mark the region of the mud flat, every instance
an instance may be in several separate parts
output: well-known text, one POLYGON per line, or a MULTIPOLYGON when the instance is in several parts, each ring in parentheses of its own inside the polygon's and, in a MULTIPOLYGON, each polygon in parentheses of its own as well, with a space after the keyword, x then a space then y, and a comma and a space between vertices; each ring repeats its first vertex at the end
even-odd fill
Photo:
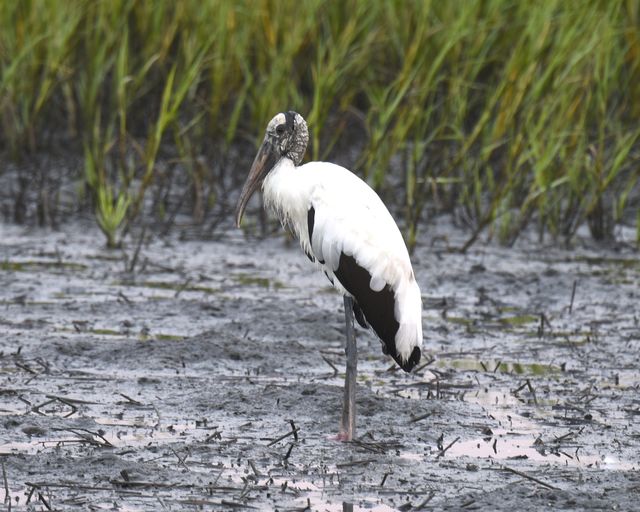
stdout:
POLYGON ((137 256, 133 239, 123 251, 106 251, 98 231, 76 222, 56 232, 1 226, 0 269, 0 495, 6 510, 342 510, 344 502, 365 510, 461 509, 466 510, 637 509, 640 492, 640 258, 632 248, 602 249, 579 242, 571 250, 524 240, 513 249, 477 244, 465 255, 454 251, 466 238, 449 227, 433 228, 417 248, 414 261, 424 300, 425 353, 418 371, 408 376, 394 369, 371 333, 359 330, 358 441, 346 445, 329 440, 338 424, 344 363, 341 300, 292 243, 279 238, 248 240, 235 230, 216 241, 189 240, 177 235, 143 244, 137 256))

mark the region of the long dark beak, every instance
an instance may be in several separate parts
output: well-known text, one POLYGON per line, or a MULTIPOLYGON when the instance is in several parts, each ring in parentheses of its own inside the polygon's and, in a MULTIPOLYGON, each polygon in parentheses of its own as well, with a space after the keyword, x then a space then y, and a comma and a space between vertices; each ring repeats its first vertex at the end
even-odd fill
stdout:
POLYGON ((277 160, 277 156, 273 147, 269 141, 265 140, 259 149, 252 165, 248 176, 241 193, 236 207, 235 214, 236 226, 240 227, 241 220, 246 206, 254 192, 259 186, 264 178, 273 167, 277 160))

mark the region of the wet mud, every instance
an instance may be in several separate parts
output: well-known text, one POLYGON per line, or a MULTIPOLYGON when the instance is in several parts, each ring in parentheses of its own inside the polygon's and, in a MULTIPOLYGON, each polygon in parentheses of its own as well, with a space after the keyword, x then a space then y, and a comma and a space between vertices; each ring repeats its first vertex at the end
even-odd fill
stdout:
POLYGON ((539 510, 634 510, 640 493, 640 296, 640 260, 636 251, 623 245, 607 249, 579 242, 569 250, 523 238, 514 249, 476 243, 466 255, 454 251, 466 238, 446 223, 425 235, 413 258, 424 301, 425 350, 418 370, 409 375, 397 370, 370 332, 358 330, 359 367, 357 440, 350 444, 331 441, 339 422, 344 365, 342 301, 293 243, 280 236, 264 240, 248 239, 236 230, 215 241, 190 240, 176 236, 144 243, 137 254, 134 239, 123 250, 107 251, 96 229, 76 222, 54 232, 1 226, 0 283, 0 501, 6 510, 342 510, 345 502, 358 510, 539 510))

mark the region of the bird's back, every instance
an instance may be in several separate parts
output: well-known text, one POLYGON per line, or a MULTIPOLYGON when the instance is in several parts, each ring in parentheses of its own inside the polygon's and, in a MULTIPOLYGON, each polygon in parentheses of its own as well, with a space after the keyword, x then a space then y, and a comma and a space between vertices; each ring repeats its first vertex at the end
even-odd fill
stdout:
POLYGON ((326 162, 312 162, 296 168, 285 161, 264 186, 266 201, 295 231, 305 252, 320 265, 336 288, 353 296, 368 323, 383 342, 386 350, 407 372, 419 361, 422 336, 420 291, 414 277, 407 249, 401 234, 389 211, 376 193, 365 182, 343 167, 326 162))

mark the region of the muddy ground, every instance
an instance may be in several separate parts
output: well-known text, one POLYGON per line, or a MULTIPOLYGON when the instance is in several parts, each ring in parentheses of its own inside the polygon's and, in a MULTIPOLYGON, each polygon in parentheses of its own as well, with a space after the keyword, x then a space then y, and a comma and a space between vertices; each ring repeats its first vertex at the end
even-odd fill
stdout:
POLYGON ((345 502, 359 510, 463 509, 532 510, 637 509, 640 492, 640 306, 640 262, 637 252, 623 244, 605 250, 580 241, 571 249, 524 239, 511 249, 476 243, 466 255, 454 252, 468 237, 443 221, 426 233, 413 258, 424 301, 425 352, 419 370, 409 376, 395 369, 372 334, 359 329, 358 441, 344 444, 327 439, 338 431, 344 362, 342 300, 292 243, 280 236, 258 241, 233 230, 215 242, 186 237, 154 238, 137 252, 134 239, 123 250, 107 251, 100 233, 89 224, 72 223, 55 232, 1 225, 0 284, 0 497, 6 510, 342 510, 345 502))

